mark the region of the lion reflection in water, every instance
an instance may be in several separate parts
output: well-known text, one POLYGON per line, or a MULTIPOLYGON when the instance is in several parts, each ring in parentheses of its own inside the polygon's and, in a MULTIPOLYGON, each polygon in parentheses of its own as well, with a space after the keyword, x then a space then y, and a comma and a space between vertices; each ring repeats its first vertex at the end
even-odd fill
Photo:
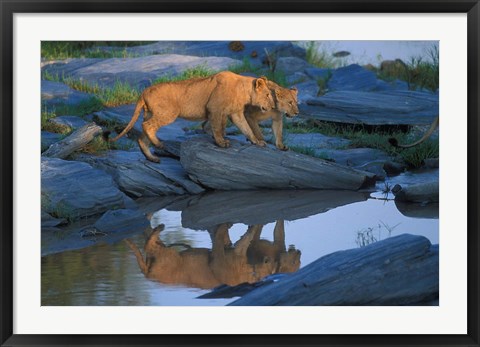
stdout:
POLYGON ((127 239, 126 242, 134 253, 142 273, 148 278, 166 284, 176 284, 205 289, 209 289, 224 284, 232 286, 244 283, 254 283, 271 274, 293 272, 299 269, 301 252, 292 247, 287 250, 285 246, 284 220, 279 220, 275 225, 273 242, 259 239, 264 225, 257 225, 249 226, 245 234, 232 246, 228 232, 232 224, 228 223, 221 224, 209 231, 212 238, 212 249, 202 248, 190 248, 180 251, 176 250, 173 245, 167 246, 159 238, 160 233, 164 228, 163 223, 150 231, 145 244, 145 260, 139 249, 132 241, 127 239))

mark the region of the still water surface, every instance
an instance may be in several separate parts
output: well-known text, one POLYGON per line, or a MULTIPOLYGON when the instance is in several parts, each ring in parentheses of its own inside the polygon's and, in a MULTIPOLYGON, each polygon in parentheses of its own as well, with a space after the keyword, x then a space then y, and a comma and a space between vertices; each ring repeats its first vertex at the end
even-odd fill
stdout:
POLYGON ((291 272, 307 265, 325 255, 341 250, 356 248, 373 242, 404 233, 423 235, 436 245, 439 237, 438 205, 425 206, 408 204, 399 205, 381 193, 337 192, 333 191, 313 192, 224 192, 209 194, 169 207, 148 213, 150 227, 138 229, 126 239, 107 244, 98 243, 90 247, 42 256, 42 305, 122 305, 171 305, 224 305, 236 299, 197 299, 222 282, 232 285, 247 281, 252 282, 264 275, 279 272, 291 272), (147 276, 142 273, 142 267, 148 267, 147 276))

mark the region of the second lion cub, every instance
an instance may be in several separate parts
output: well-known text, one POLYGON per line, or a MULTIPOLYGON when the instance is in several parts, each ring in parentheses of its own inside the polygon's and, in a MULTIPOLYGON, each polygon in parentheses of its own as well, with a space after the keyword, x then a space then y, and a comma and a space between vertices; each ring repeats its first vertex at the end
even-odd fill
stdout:
MULTIPOLYGON (((250 105, 245 106, 244 116, 254 135, 259 142, 264 142, 264 138, 258 122, 260 122, 268 119, 272 119, 272 130, 275 137, 275 143, 277 148, 284 151, 288 150, 288 147, 283 144, 283 114, 290 118, 294 117, 299 113, 297 100, 298 92, 295 87, 288 89, 280 86, 272 81, 268 80, 267 85, 271 91, 275 102, 275 107, 269 111, 265 111, 256 106, 250 105)), ((206 133, 212 133, 210 122, 205 122, 201 125, 206 133)))

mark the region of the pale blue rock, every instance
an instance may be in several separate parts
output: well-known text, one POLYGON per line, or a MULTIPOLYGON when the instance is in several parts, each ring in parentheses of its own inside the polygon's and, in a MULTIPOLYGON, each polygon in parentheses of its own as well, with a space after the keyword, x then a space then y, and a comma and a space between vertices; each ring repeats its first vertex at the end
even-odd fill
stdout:
POLYGON ((98 215, 110 209, 122 208, 124 205, 124 200, 125 196, 116 186, 110 175, 101 170, 95 169, 87 163, 51 158, 41 157, 41 178, 42 210, 46 212, 63 218, 67 218, 73 220, 91 216, 98 215))

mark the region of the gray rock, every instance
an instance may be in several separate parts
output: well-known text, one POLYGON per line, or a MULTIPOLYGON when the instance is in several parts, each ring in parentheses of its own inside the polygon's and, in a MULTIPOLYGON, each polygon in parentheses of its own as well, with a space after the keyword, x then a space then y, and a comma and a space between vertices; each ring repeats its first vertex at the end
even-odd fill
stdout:
POLYGON ((301 72, 294 72, 293 74, 286 76, 286 82, 288 86, 298 84, 304 82, 305 82, 310 79, 309 78, 305 73, 301 72))
POLYGON ((67 220, 63 218, 55 218, 48 213, 42 210, 41 213, 41 223, 42 229, 45 228, 55 227, 67 223, 67 220))
POLYGON ((406 186, 395 185, 392 190, 395 196, 395 199, 401 201, 417 202, 421 203, 434 202, 439 202, 439 181, 433 181, 431 182, 423 183, 406 186))
POLYGON ((247 144, 243 145, 232 140, 232 147, 225 149, 214 145, 212 140, 204 138, 194 138, 182 143, 181 149, 181 163, 192 180, 212 189, 226 190, 273 189, 335 189, 356 190, 369 182, 373 175, 329 162, 290 151, 285 152, 269 148, 264 148, 247 144))
POLYGON ((365 92, 357 91, 338 91, 336 92, 330 92, 322 96, 310 99, 299 106, 302 117, 334 122, 353 124, 384 125, 395 125, 399 124, 408 125, 424 125, 431 124, 438 115, 439 105, 439 99, 437 94, 412 91, 365 92))
POLYGON ((319 86, 317 82, 309 80, 309 81, 299 83, 292 85, 298 89, 298 100, 299 104, 305 103, 308 100, 317 97, 319 90, 319 86))
POLYGON ((112 87, 119 82, 127 83, 131 86, 141 89, 152 84, 155 79, 162 76, 174 76, 178 75, 187 69, 201 66, 214 71, 225 70, 232 66, 240 64, 242 62, 226 57, 200 57, 184 55, 170 54, 160 55, 146 56, 134 58, 113 58, 96 60, 88 59, 73 59, 49 65, 43 67, 42 71, 48 72, 49 74, 80 79, 88 83, 105 87, 112 87))
POLYGON ((404 81, 397 80, 389 82, 382 80, 378 79, 380 80, 377 80, 377 84, 374 90, 377 91, 383 91, 400 90, 407 91, 409 90, 408 83, 404 81))
POLYGON ((131 232, 131 230, 141 230, 145 228, 149 225, 149 222, 145 215, 137 210, 125 209, 120 209, 116 210, 110 210, 104 213, 101 218, 97 220, 93 226, 98 230, 104 233, 116 233, 131 232))
MULTIPOLYGON (((229 47, 230 41, 160 41, 158 42, 142 46, 127 47, 125 50, 127 54, 133 55, 174 54, 190 55, 202 57, 217 56, 234 58, 240 60, 247 58, 251 60, 252 64, 259 65, 265 57, 265 50, 278 57, 286 57, 291 56, 306 59, 306 50, 298 46, 289 41, 241 41, 244 46, 243 50, 237 51, 232 51, 229 47), (256 57, 251 56, 253 52, 256 52, 256 57)), ((117 50, 123 51, 124 48, 103 47, 102 49, 106 51, 117 50)))
POLYGON ((42 152, 52 145, 53 144, 61 140, 63 136, 63 135, 55 133, 45 131, 41 131, 41 148, 42 152))
POLYGON ((317 81, 321 79, 326 79, 330 77, 332 73, 332 69, 326 68, 321 68, 311 67, 305 69, 305 72, 308 77, 317 81))
POLYGON ((407 169, 407 166, 405 164, 391 161, 386 161, 384 164, 383 168, 387 174, 387 175, 392 176, 397 175, 403 172, 407 169))
POLYGON ((42 157, 41 162, 41 179, 42 201, 42 210, 48 213, 71 220, 100 214, 110 209, 121 208, 124 206, 124 195, 115 185, 111 177, 103 171, 92 168, 89 164, 75 161, 67 161, 59 159, 42 157))
POLYGON ((310 64, 303 59, 295 57, 281 57, 277 59, 275 72, 276 71, 280 71, 288 75, 292 74, 296 72, 303 72, 304 70, 312 67, 310 64))
POLYGON ((48 106, 47 108, 57 105, 63 104, 70 105, 76 105, 89 100, 93 97, 91 94, 86 93, 75 90, 63 83, 51 81, 43 80, 41 82, 41 97, 42 103, 48 106))
POLYGON ((136 198, 141 197, 169 195, 195 194, 203 192, 204 189, 190 180, 181 166, 179 161, 171 158, 162 158, 159 164, 147 161, 141 152, 137 151, 110 151, 108 154, 100 156, 84 155, 77 156, 75 159, 85 161, 93 166, 103 170, 111 175, 120 189, 128 195, 136 198))
POLYGON ((76 129, 80 128, 85 125, 89 123, 88 122, 79 117, 75 116, 72 116, 67 115, 63 116, 59 116, 54 118, 49 119, 49 122, 51 122, 58 126, 63 128, 67 131, 75 130, 76 129))
POLYGON ((343 91, 371 91, 375 89, 377 85, 377 79, 375 73, 364 68, 356 64, 352 64, 345 67, 339 68, 333 71, 330 79, 327 84, 329 90, 334 91, 340 90, 343 91))
POLYGON ((369 305, 374 306, 387 305, 391 306, 406 305, 420 305, 438 299, 439 293, 439 252, 438 245, 432 245, 426 237, 403 234, 368 245, 362 248, 336 252, 321 258, 277 282, 256 289, 229 305, 238 306, 349 306, 369 305))
POLYGON ((381 150, 369 148, 353 148, 351 149, 338 150, 332 149, 325 149, 317 152, 328 157, 330 159, 334 160, 334 162, 341 165, 359 168, 364 167, 368 164, 375 162, 380 164, 383 166, 384 162, 391 160, 391 157, 381 150))
POLYGON ((318 133, 289 133, 285 130, 284 138, 284 142, 289 146, 294 146, 310 148, 314 149, 330 149, 343 148, 349 145, 352 141, 338 137, 332 137, 328 136, 318 133))

